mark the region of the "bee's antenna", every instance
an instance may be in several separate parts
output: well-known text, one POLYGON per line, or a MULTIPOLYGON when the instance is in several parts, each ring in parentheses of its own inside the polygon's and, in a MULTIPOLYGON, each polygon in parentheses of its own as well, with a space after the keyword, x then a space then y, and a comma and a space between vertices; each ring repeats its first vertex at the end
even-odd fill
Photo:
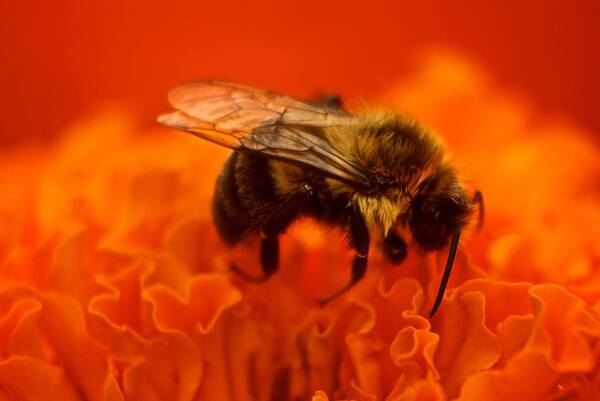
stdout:
POLYGON ((471 204, 476 204, 478 207, 478 215, 477 228, 479 231, 482 227, 484 222, 485 213, 484 212, 484 205, 483 196, 481 192, 482 191, 476 190, 478 191, 475 191, 471 200, 471 204))
POLYGON ((451 272, 456 253, 461 232, 458 228, 454 233, 450 245, 448 258, 446 264, 440 285, 437 294, 434 304, 430 312, 429 317, 432 318, 437 311, 441 303, 451 272))

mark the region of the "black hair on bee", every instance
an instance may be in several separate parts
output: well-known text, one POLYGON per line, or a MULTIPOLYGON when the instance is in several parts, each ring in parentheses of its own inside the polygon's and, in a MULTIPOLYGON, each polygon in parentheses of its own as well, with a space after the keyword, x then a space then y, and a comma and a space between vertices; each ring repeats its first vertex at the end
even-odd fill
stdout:
POLYGON ((230 82, 202 81, 179 86, 170 92, 169 101, 176 111, 159 116, 160 122, 234 150, 218 178, 213 199, 213 216, 218 232, 224 241, 233 246, 249 235, 261 235, 261 276, 251 276, 233 264, 232 271, 253 282, 265 281, 277 271, 279 264, 279 237, 298 217, 309 216, 344 229, 354 253, 350 280, 344 287, 317 302, 324 305, 354 286, 366 274, 368 254, 372 236, 382 236, 381 250, 392 263, 401 263, 407 255, 407 243, 394 228, 399 226, 408 228, 416 245, 426 251, 440 250, 449 244, 449 254, 438 293, 430 313, 431 318, 440 306, 462 232, 469 222, 476 208, 480 208, 480 222, 483 216, 483 201, 480 191, 469 197, 438 137, 415 121, 389 112, 350 113, 342 108, 340 99, 334 96, 310 104, 283 95, 230 82))

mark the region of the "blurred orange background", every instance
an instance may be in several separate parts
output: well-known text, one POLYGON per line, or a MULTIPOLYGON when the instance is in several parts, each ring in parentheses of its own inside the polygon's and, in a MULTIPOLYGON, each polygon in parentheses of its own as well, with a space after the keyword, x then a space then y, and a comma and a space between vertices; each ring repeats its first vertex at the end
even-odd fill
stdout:
POLYGON ((600 91, 600 0, 505 2, 456 1, 278 2, 263 0, 238 5, 225 0, 172 2, 0 0, 0 99, 3 115, 0 124, 0 289, 0 399, 115 401, 180 400, 335 400, 599 400, 600 388, 600 118, 597 98, 600 91), (210 220, 211 192, 228 150, 157 125, 155 117, 167 108, 166 92, 181 81, 210 78, 234 80, 302 97, 336 91, 350 100, 380 101, 395 110, 406 110, 443 136, 467 184, 484 192, 486 216, 482 232, 465 232, 441 311, 432 319, 425 318, 437 290, 447 251, 424 254, 411 244, 406 262, 396 270, 374 248, 368 275, 358 287, 323 310, 313 300, 346 283, 351 256, 338 233, 319 230, 310 222, 293 227, 282 240, 282 270, 261 287, 228 274, 231 259, 255 274, 259 271, 258 245, 225 249, 210 220))
POLYGON ((596 0, 527 2, 512 0, 492 4, 478 1, 389 1, 373 0, 366 2, 323 1, 281 2, 262 0, 237 4, 229 1, 176 1, 172 2, 118 1, 87 2, 66 0, 52 2, 3 0, 0 7, 0 77, 2 118, 0 122, 0 146, 23 141, 45 141, 66 124, 106 101, 123 100, 140 113, 140 121, 152 126, 156 112, 166 108, 165 93, 172 86, 189 79, 222 78, 236 80, 302 96, 335 91, 347 96, 368 98, 408 70, 415 53, 432 46, 454 49, 481 64, 500 85, 525 91, 545 113, 569 116, 591 131, 600 132, 598 97, 600 90, 600 23, 600 3, 596 0))

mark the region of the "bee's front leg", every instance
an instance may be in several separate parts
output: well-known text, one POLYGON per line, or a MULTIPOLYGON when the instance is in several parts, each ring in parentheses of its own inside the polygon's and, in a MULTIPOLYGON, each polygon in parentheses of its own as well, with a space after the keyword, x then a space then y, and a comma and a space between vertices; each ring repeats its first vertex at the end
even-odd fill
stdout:
POLYGON ((394 231, 390 231, 385 237, 382 244, 382 250, 384 254, 390 262, 394 264, 398 264, 402 262, 406 258, 407 254, 407 245, 405 241, 396 233, 394 231))
POLYGON ((477 230, 479 230, 483 227, 485 216, 483 196, 481 191, 477 190, 473 195, 471 202, 472 205, 477 206, 478 209, 478 213, 477 230))
POLYGON ((350 246, 356 253, 353 259, 352 265, 351 276, 349 281, 346 285, 330 295, 317 300, 318 304, 322 307, 355 286, 364 276, 367 270, 367 261, 370 242, 370 238, 368 228, 361 213, 355 206, 350 209, 350 225, 348 234, 350 246))

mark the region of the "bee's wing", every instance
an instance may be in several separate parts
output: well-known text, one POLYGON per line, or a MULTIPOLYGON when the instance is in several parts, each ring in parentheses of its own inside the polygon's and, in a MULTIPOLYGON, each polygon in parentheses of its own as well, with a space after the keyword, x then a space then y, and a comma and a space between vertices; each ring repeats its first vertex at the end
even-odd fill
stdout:
POLYGON ((365 176, 359 167, 330 145, 321 133, 321 128, 352 123, 354 117, 350 115, 331 114, 327 109, 311 105, 283 95, 234 83, 219 81, 201 81, 183 85, 172 90, 169 94, 169 101, 176 111, 162 115, 158 118, 159 123, 189 132, 202 138, 232 149, 248 149, 271 157, 311 166, 333 177, 352 182, 361 183, 365 182, 365 176))

